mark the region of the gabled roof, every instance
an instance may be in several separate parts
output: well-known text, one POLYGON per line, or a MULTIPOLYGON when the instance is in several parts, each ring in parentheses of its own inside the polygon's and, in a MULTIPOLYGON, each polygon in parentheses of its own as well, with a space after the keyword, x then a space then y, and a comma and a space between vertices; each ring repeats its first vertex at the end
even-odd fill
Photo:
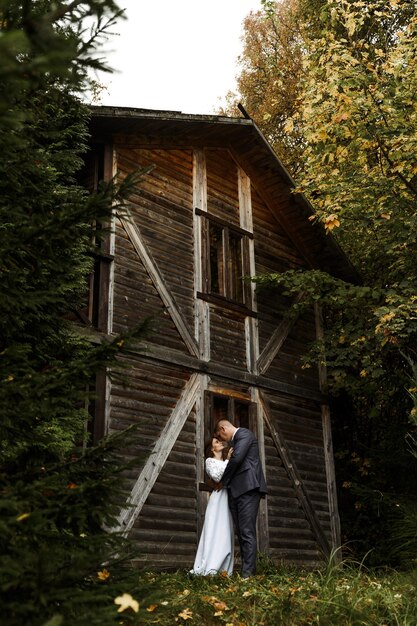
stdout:
POLYGON ((128 145, 139 141, 159 147, 209 147, 228 148, 251 179, 258 193, 268 205, 276 218, 311 268, 320 269, 347 281, 356 283, 360 280, 357 272, 333 237, 325 232, 323 225, 317 222, 313 224, 308 218, 314 214, 313 207, 303 195, 294 193, 295 183, 253 120, 245 118, 232 118, 223 116, 186 114, 179 112, 120 107, 93 106, 90 129, 94 139, 111 139, 117 134, 117 141, 128 145))

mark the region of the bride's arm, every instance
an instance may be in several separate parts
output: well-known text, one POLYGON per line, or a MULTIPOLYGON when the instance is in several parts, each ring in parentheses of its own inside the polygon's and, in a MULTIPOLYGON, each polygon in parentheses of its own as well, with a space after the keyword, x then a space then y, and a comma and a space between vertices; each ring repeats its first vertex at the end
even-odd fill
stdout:
POLYGON ((208 475, 214 482, 219 483, 223 475, 227 462, 223 463, 216 462, 216 460, 210 457, 206 459, 205 467, 208 475))

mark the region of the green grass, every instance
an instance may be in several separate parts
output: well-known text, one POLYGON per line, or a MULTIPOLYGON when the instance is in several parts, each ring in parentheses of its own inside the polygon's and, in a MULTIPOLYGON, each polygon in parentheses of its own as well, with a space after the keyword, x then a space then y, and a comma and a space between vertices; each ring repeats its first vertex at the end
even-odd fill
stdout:
POLYGON ((417 569, 406 572, 388 571, 373 572, 360 565, 345 563, 340 567, 330 566, 322 570, 306 571, 277 568, 265 562, 257 576, 244 580, 237 574, 232 576, 196 577, 181 571, 171 573, 139 572, 137 590, 134 596, 141 606, 137 614, 130 609, 120 614, 119 624, 158 624, 162 626, 188 625, 208 626, 225 624, 229 626, 289 626, 310 624, 332 626, 346 625, 387 626, 417 626, 417 569))

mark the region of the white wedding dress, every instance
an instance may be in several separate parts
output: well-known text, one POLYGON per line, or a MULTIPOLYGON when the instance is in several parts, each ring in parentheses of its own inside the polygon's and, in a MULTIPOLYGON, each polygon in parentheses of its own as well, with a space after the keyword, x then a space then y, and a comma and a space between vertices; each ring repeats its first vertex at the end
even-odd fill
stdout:
MULTIPOLYGON (((232 517, 229 509, 227 489, 222 489, 211 493, 206 510, 204 523, 193 567, 190 573, 198 575, 213 575, 225 571, 231 576, 233 570, 234 552, 234 534, 232 517)), ((209 457, 205 461, 206 473, 216 482, 220 482, 228 462, 209 457)))

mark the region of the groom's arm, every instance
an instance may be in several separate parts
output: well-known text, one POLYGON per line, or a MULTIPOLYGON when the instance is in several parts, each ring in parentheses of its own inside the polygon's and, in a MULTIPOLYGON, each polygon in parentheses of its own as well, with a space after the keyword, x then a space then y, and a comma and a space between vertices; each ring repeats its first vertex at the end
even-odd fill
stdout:
POLYGON ((222 478, 221 482, 223 486, 227 487, 236 472, 244 460, 253 441, 254 435, 248 430, 239 429, 239 436, 236 435, 236 440, 233 441, 233 452, 222 478))

